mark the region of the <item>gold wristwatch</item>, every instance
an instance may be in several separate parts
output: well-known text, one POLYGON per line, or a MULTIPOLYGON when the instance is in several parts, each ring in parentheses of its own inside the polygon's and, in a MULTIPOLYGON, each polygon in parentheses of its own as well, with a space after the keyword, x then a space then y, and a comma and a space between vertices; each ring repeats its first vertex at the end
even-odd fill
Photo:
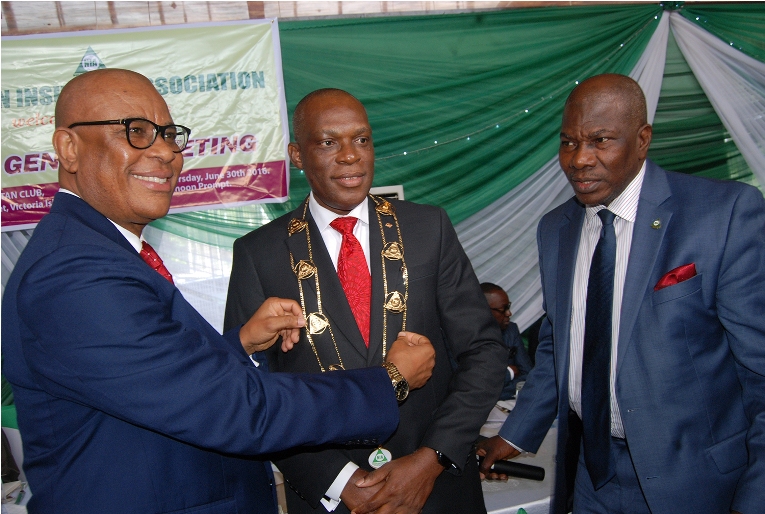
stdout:
POLYGON ((396 397, 399 403, 404 401, 407 397, 409 393, 409 385, 407 381, 394 364, 386 361, 382 365, 386 370, 392 382, 392 383, 396 397))

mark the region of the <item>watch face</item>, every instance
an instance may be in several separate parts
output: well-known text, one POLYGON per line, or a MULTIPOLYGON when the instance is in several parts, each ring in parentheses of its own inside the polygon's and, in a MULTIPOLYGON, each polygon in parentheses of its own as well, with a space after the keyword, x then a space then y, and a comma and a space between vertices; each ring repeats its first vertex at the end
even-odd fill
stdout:
POLYGON ((395 390, 396 397, 398 401, 403 401, 408 396, 409 388, 408 382, 406 380, 402 380, 396 383, 395 390))

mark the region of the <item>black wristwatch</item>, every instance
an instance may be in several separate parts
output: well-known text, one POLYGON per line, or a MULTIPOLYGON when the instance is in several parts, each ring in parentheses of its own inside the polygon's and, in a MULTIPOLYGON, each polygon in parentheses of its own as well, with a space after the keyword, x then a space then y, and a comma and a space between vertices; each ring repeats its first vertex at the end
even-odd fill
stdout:
POLYGON ((442 466, 447 469, 458 469, 458 467, 446 456, 441 452, 437 450, 434 450, 435 454, 436 454, 438 463, 442 466))
POLYGON ((386 370, 391 380, 397 400, 400 403, 406 399, 409 393, 409 385, 405 377, 400 373, 394 363, 385 361, 381 364, 386 370))

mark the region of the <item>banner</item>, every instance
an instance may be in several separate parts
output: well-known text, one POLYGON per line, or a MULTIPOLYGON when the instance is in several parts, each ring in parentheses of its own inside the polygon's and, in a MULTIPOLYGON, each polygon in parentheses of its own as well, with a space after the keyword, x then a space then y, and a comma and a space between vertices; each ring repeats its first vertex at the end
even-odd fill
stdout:
POLYGON ((175 191, 170 212, 232 207, 254 202, 282 202, 288 198, 289 179, 286 149, 289 137, 277 21, 273 19, 253 21, 126 30, 97 31, 2 38, 2 231, 32 228, 48 211, 58 187, 58 162, 51 141, 55 125, 55 104, 62 87, 74 76, 100 68, 126 68, 147 76, 168 104, 174 122, 192 128, 189 144, 184 153, 184 166, 175 191))

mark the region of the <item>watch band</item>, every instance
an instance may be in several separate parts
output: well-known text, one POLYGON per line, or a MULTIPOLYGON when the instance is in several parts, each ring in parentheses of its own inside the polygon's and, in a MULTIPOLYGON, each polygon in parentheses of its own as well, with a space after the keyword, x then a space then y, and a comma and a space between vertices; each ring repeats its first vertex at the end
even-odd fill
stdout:
POLYGON ((453 469, 457 470, 459 469, 454 463, 454 462, 441 452, 437 450, 434 450, 439 464, 447 469, 453 469))
POLYGON ((399 371, 395 364, 391 362, 386 361, 381 364, 386 370, 391 380, 397 400, 400 403, 406 399, 409 393, 409 385, 406 379, 399 371))

